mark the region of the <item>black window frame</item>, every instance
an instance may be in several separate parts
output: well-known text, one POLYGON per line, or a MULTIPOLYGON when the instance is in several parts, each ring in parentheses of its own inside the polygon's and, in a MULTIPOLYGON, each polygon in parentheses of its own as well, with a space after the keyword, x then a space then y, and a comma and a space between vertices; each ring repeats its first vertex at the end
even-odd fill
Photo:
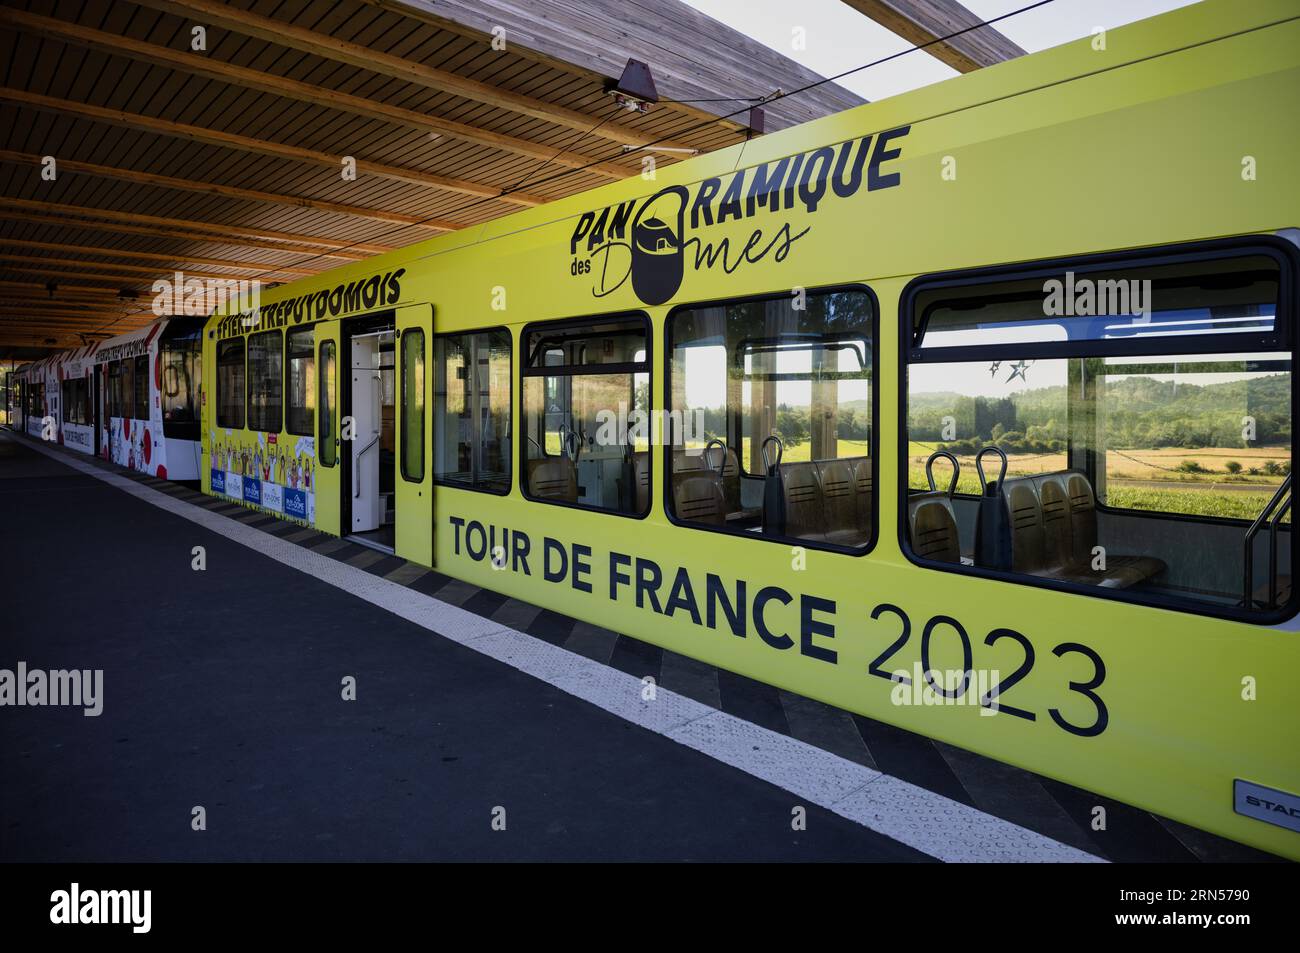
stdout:
MULTIPOLYGON (((283 329, 276 328, 250 334, 245 337, 245 417, 246 429, 251 431, 272 434, 279 434, 283 432, 285 416, 284 411, 285 394, 284 389, 285 343, 283 329), (251 372, 251 359, 249 355, 253 339, 274 336, 278 339, 281 365, 280 373, 276 375, 266 375, 268 380, 275 380, 281 388, 278 404, 276 425, 275 429, 254 426, 252 409, 253 405, 253 382, 254 376, 251 372)), ((257 423, 264 422, 258 419, 257 423)))
POLYGON ((426 427, 428 420, 428 337, 421 327, 408 327, 400 332, 396 350, 396 412, 399 422, 400 441, 399 470, 404 481, 409 483, 420 484, 424 482, 427 468, 426 459, 429 448, 425 439, 426 427), (408 360, 407 343, 409 335, 418 335, 420 342, 419 362, 423 367, 423 400, 419 404, 420 417, 419 436, 421 447, 419 475, 412 476, 407 469, 407 444, 409 427, 407 421, 407 370, 408 360))
MULTIPOLYGON (((1242 607, 1201 604, 1153 595, 1144 595, 981 567, 924 560, 911 551, 908 522, 909 481, 908 450, 908 368, 914 363, 950 363, 956 360, 975 362, 1012 356, 1042 358, 1045 350, 1051 358, 1231 353, 1240 350, 1269 350, 1290 356, 1294 369, 1297 340, 1294 332, 1299 316, 1297 288, 1300 281, 1300 248, 1276 235, 1252 235, 1118 251, 1066 256, 1007 265, 986 266, 920 275, 908 282, 899 298, 898 419, 897 528, 900 550, 909 562, 922 568, 1189 614, 1266 626, 1288 621, 1300 611, 1300 592, 1293 588, 1287 603, 1275 610, 1252 612, 1242 607), (1067 268, 1078 274, 1116 269, 1238 259, 1253 256, 1271 257, 1278 265, 1278 297, 1274 330, 1269 334, 1208 334, 1209 341, 1197 342, 1195 337, 1133 338, 1020 345, 986 345, 925 349, 918 347, 913 312, 919 294, 939 288, 968 288, 1011 280, 1056 277, 1067 268), (1187 347, 1177 341, 1194 342, 1187 347)), ((1162 519, 1247 526, 1247 521, 1109 507, 1096 500, 1098 510, 1162 519)), ((1291 566, 1300 565, 1300 525, 1289 528, 1291 566)), ((1292 379, 1291 408, 1293 423, 1300 412, 1300 389, 1292 379)), ((1298 449, 1292 444, 1292 471, 1298 449)), ((977 498, 969 494, 957 494, 966 500, 977 498)))
MULTIPOLYGON (((310 343, 306 350, 306 356, 311 358, 319 376, 317 360, 317 350, 313 323, 287 329, 283 341, 282 368, 283 372, 281 408, 283 433, 295 436, 313 436, 316 421, 314 408, 309 411, 304 408, 299 409, 307 413, 308 429, 301 431, 292 429, 292 412, 290 380, 293 357, 289 342, 297 336, 306 335, 310 343)), ((303 352, 299 351, 298 358, 303 358, 303 352)))
MULTIPOLYGON (((432 363, 431 355, 435 352, 435 343, 440 339, 471 336, 501 332, 509 339, 509 367, 507 379, 509 389, 510 419, 508 428, 510 435, 510 453, 512 458, 506 468, 507 482, 502 490, 437 476, 437 467, 432 465, 431 455, 430 477, 434 485, 504 497, 510 494, 514 486, 515 467, 513 458, 516 452, 515 428, 517 423, 514 352, 516 345, 511 329, 504 324, 458 331, 435 332, 426 339, 430 357, 426 364, 426 376, 430 373, 429 369, 432 363)), ((435 413, 434 420, 435 439, 438 418, 435 413)), ((436 407, 436 392, 432 402, 436 407)), ((434 378, 429 378, 431 387, 434 378)))
POLYGON ((161 363, 159 401, 164 437, 171 439, 199 441, 203 423, 202 394, 203 361, 202 354, 203 328, 204 319, 184 318, 172 318, 159 338, 159 359, 161 363), (194 365, 198 374, 188 380, 187 404, 194 410, 192 420, 180 421, 169 419, 167 384, 169 354, 190 352, 198 357, 194 365))
POLYGON ((77 426, 91 426, 93 422, 93 413, 90 408, 90 381, 84 376, 64 378, 61 382, 61 405, 62 423, 77 426), (69 391, 80 391, 80 401, 74 398, 69 400, 69 391), (77 409, 76 417, 81 419, 73 419, 69 412, 73 408, 77 409))
MULTIPOLYGON (((645 359, 640 362, 580 365, 584 368, 600 368, 599 370, 577 371, 567 370, 576 365, 559 365, 563 370, 555 374, 555 366, 529 367, 527 353, 521 353, 518 394, 511 399, 520 401, 516 424, 526 443, 528 437, 523 411, 524 379, 528 377, 546 377, 627 374, 634 377, 637 373, 646 373, 649 380, 650 407, 646 411, 653 415, 653 326, 649 313, 638 308, 590 315, 528 322, 523 326, 519 338, 520 352, 526 352, 529 334, 540 328, 551 329, 583 327, 619 321, 640 321, 645 333, 645 359)), ((518 472, 521 495, 529 502, 555 506, 627 519, 643 520, 654 511, 654 467, 650 467, 647 509, 642 513, 631 513, 586 504, 539 498, 529 495, 527 467, 529 458, 526 447, 516 454, 519 461, 518 472)), ((653 453, 654 447, 650 446, 647 451, 653 453)))
MULTIPOLYGON (((807 295, 855 291, 865 293, 871 305, 870 340, 872 371, 870 383, 871 405, 871 436, 868 442, 868 456, 873 465, 872 519, 871 535, 863 547, 850 547, 784 535, 769 535, 706 525, 678 519, 673 511, 671 459, 674 446, 671 440, 661 446, 663 472, 665 476, 662 498, 665 515, 671 524, 685 528, 777 544, 788 548, 794 546, 858 558, 868 555, 874 550, 880 539, 880 479, 879 462, 880 328, 880 307, 878 297, 870 286, 860 281, 802 288, 807 295)), ((789 290, 762 294, 712 299, 676 305, 666 315, 664 321, 665 344, 663 405, 665 412, 672 411, 672 388, 673 322, 679 312, 712 307, 778 300, 789 300, 792 296, 789 290)), ((741 465, 742 478, 763 479, 761 475, 751 474, 741 465)), ((737 453, 738 464, 742 455, 737 453)))
POLYGON ((217 426, 223 429, 236 430, 246 430, 247 416, 246 398, 247 384, 247 349, 245 337, 240 336, 218 341, 215 356, 215 368, 216 378, 214 390, 216 402, 216 414, 217 426), (239 353, 239 363, 242 368, 241 392, 239 401, 230 401, 231 406, 239 406, 239 418, 236 424, 222 418, 223 399, 222 374, 222 350, 228 350, 238 345, 239 353))

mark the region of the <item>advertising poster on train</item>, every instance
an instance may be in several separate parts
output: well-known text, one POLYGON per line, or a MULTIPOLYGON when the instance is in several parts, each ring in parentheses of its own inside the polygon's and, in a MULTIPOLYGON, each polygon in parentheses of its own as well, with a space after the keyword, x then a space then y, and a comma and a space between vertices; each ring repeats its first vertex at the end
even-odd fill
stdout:
POLYGON ((315 520, 315 497, 313 489, 315 461, 314 437, 300 437, 291 446, 274 434, 258 433, 255 445, 241 445, 231 436, 210 432, 209 474, 212 492, 312 525, 315 520))

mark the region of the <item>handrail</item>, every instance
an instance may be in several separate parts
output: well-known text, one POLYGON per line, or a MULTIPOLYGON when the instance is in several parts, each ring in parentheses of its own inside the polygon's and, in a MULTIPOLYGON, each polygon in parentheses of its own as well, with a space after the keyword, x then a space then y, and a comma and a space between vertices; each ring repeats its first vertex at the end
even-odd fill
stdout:
POLYGON ((1264 524, 1273 516, 1270 526, 1270 570, 1269 589, 1270 609, 1276 600, 1276 535, 1277 523, 1290 507, 1289 495, 1293 476, 1288 473, 1285 480, 1281 483, 1268 503, 1246 532, 1243 541, 1244 582, 1243 603, 1247 610, 1253 608, 1254 581, 1253 576, 1253 540, 1264 524), (1283 499, 1287 499, 1286 505, 1273 514, 1283 499))
MULTIPOLYGON (((359 462, 362 456, 378 443, 380 439, 381 434, 377 434, 370 442, 357 453, 355 461, 359 462)), ((354 468, 356 489, 355 487, 354 499, 359 498, 361 490, 361 471, 359 467, 354 468)))

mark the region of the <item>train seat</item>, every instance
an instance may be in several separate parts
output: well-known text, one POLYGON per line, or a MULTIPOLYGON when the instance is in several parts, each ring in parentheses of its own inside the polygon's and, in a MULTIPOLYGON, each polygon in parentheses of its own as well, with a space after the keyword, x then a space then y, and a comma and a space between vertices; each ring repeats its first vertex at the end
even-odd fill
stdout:
POLYGON ((723 525, 726 515, 726 504, 720 482, 711 471, 688 470, 683 473, 675 473, 673 480, 674 510, 679 519, 710 525, 723 525))
POLYGON ((785 536, 818 541, 826 541, 826 525, 822 499, 822 487, 817 462, 782 464, 779 468, 782 492, 784 499, 785 536))
POLYGON ((576 503, 578 499, 578 490, 576 466, 568 457, 562 457, 536 459, 529 461, 528 479, 530 496, 540 499, 576 503))
POLYGON ((856 463, 855 459, 848 458, 819 462, 818 467, 821 484, 826 542, 847 546, 863 546, 869 540, 869 529, 860 523, 861 506, 858 499, 859 487, 856 463))
POLYGON ((1018 572, 1104 588, 1125 589, 1154 579, 1167 568, 1163 561, 1149 556, 1105 554, 1105 569, 1093 569, 1094 553, 1098 538, 1095 496, 1087 477, 1078 471, 1067 470, 1006 480, 1002 488, 1010 522, 1012 569, 1018 572))
POLYGON ((921 558, 940 562, 955 563, 961 562, 958 528, 950 499, 945 491, 931 491, 910 496, 908 502, 908 523, 912 550, 921 558))

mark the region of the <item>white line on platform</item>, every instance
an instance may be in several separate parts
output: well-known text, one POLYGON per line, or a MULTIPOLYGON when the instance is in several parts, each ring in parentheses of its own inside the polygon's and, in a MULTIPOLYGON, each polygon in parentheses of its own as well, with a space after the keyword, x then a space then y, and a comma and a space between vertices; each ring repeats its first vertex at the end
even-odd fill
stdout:
POLYGON ((23 444, 155 506, 388 611, 431 632, 511 666, 643 728, 662 735, 791 793, 802 802, 813 803, 928 855, 949 862, 1101 862, 1098 857, 979 810, 710 707, 660 687, 653 702, 642 699, 642 680, 465 610, 266 533, 26 439, 23 444))

